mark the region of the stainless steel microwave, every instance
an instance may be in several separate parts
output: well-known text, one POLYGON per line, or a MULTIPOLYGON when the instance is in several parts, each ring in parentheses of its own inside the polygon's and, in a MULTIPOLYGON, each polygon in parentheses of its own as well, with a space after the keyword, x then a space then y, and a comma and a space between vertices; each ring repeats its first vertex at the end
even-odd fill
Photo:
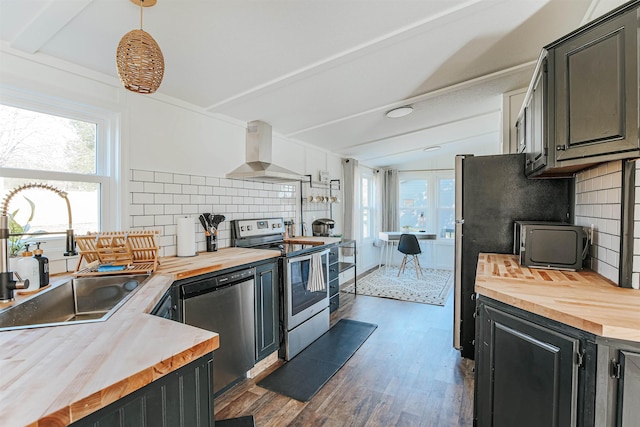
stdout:
POLYGON ((520 264, 527 267, 579 271, 583 266, 583 262, 586 257, 589 243, 587 230, 583 227, 564 223, 556 222, 514 221, 514 254, 519 256, 520 264))

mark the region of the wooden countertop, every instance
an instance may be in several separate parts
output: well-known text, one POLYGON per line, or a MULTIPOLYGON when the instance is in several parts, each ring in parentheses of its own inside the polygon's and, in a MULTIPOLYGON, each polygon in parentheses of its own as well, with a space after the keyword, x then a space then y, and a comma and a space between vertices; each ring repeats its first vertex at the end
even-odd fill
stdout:
POLYGON ((177 280, 196 276, 238 266, 270 259, 280 255, 280 251, 270 250, 260 250, 232 247, 221 249, 215 252, 201 252, 192 257, 171 257, 161 258, 156 274, 168 274, 173 276, 177 280))
POLYGON ((532 269, 520 266, 517 256, 500 254, 479 254, 475 288, 477 293, 525 310, 566 324, 602 337, 640 342, 640 290, 621 288, 593 271, 585 270, 577 272, 539 269, 532 269))
MULTIPOLYGON (((148 314, 175 280, 279 256, 278 251, 272 251, 226 248, 212 253, 202 253, 195 257, 185 258, 170 257, 161 259, 161 267, 135 294, 132 298, 105 322, 0 332, 0 426, 67 425, 111 403, 161 377, 218 348, 219 334, 148 314)), ((52 286, 66 281, 68 277, 52 277, 52 286)))
POLYGON ((285 243, 300 244, 317 245, 332 244, 336 244, 342 242, 342 238, 337 237, 319 236, 296 236, 296 237, 285 239, 285 243))

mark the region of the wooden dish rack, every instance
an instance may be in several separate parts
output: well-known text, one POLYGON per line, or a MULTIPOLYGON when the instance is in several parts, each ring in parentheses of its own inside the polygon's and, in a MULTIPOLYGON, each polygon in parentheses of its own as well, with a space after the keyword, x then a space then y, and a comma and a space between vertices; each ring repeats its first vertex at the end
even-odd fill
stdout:
POLYGON ((80 252, 80 256, 74 275, 79 276, 93 276, 115 274, 148 274, 156 270, 158 263, 158 248, 155 237, 159 232, 155 230, 137 230, 133 231, 125 231, 90 233, 75 238, 77 246, 80 252), (124 270, 104 271, 98 271, 98 267, 107 265, 114 266, 125 266, 124 270), (80 269, 83 261, 88 265, 93 265, 94 267, 80 269))

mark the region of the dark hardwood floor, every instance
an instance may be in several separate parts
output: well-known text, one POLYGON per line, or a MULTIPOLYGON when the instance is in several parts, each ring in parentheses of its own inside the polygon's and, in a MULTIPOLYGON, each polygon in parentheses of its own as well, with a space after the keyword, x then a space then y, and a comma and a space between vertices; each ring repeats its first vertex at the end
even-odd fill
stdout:
POLYGON ((282 426, 471 426, 473 410, 473 362, 462 358, 452 346, 452 334, 453 298, 451 294, 445 307, 365 296, 341 293, 341 308, 331 315, 332 324, 343 317, 377 324, 378 328, 334 377, 309 402, 303 403, 256 386, 256 382, 280 365, 274 366, 257 378, 245 380, 217 398, 215 402, 216 420, 253 414, 257 427, 282 426))

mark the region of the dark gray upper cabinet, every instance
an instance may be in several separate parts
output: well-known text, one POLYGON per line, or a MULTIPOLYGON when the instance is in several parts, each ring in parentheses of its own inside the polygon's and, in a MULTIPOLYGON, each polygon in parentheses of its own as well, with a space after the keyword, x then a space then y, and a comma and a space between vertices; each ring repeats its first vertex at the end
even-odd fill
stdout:
POLYGON ((637 36, 638 28, 637 9, 632 9, 559 43, 555 48, 556 134, 556 161, 570 160, 615 153, 630 152, 630 156, 638 156, 638 80, 637 65, 638 49, 637 36))
POLYGON ((552 93, 548 74, 549 64, 554 58, 549 59, 548 50, 543 50, 535 70, 533 78, 526 96, 522 114, 524 125, 524 142, 526 154, 526 165, 525 172, 528 177, 549 165, 549 156, 550 132, 553 132, 552 120, 553 116, 553 110, 552 93))
POLYGON ((640 1, 632 1, 582 27, 545 47, 536 67, 519 119, 525 131, 523 137, 527 155, 527 177, 568 177, 580 170, 601 162, 640 157, 638 103, 639 72, 638 67, 638 16, 640 1))
POLYGON ((525 125, 526 117, 525 110, 526 112, 526 106, 523 106, 523 109, 520 114, 515 125, 516 129, 516 134, 518 146, 517 153, 521 153, 526 151, 525 125))

